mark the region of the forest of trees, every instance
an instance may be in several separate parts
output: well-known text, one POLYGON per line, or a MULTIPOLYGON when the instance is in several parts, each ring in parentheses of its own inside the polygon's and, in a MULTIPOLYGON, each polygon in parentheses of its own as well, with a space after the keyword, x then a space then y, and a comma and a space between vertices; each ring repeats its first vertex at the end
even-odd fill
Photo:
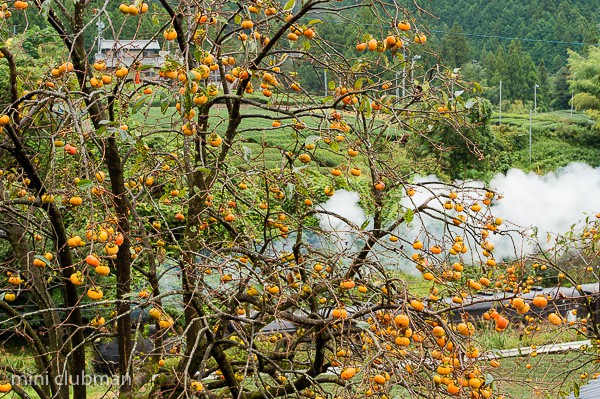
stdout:
POLYGON ((588 45, 598 44, 598 23, 600 4, 599 0, 587 1, 544 1, 534 0, 526 2, 510 0, 500 2, 479 0, 457 0, 453 1, 443 0, 428 3, 428 8, 439 20, 431 19, 430 28, 453 32, 447 28, 457 24, 465 29, 473 58, 481 60, 488 51, 494 52, 500 47, 508 47, 511 38, 523 39, 523 47, 538 66, 543 59, 548 69, 553 73, 566 64, 567 49, 582 50, 582 46, 573 43, 584 43, 588 45))

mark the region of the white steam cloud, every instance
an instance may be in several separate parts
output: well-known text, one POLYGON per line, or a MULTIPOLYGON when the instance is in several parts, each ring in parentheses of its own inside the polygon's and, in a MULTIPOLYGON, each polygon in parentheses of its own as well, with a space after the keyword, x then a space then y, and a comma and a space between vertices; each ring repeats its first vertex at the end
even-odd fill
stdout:
MULTIPOLYGON (((594 168, 582 163, 573 163, 554 172, 543 175, 538 175, 532 172, 526 173, 517 169, 511 169, 505 175, 501 174, 495 176, 489 185, 505 197, 495 203, 492 208, 493 212, 513 224, 521 227, 537 228, 538 232, 539 244, 544 248, 548 248, 553 244, 553 240, 548 241, 546 237, 550 234, 562 234, 568 231, 572 225, 578 224, 587 216, 600 212, 600 168, 594 168)), ((511 253, 503 241, 498 249, 500 255, 507 256, 511 253)), ((525 242, 522 249, 526 252, 531 252, 533 247, 532 243, 525 242)))
MULTIPOLYGON (((490 181, 490 187, 500 194, 503 198, 492 203, 492 215, 502 217, 509 228, 532 231, 536 227, 539 244, 544 248, 549 248, 554 242, 546 240, 549 234, 561 234, 567 232, 571 226, 580 222, 587 216, 600 212, 600 169, 581 163, 573 163, 552 173, 540 176, 532 172, 526 173, 517 169, 512 169, 505 174, 498 174, 490 181)), ((323 209, 340 215, 360 227, 368 218, 359 205, 359 197, 357 193, 339 190, 325 203, 321 205, 323 209)), ((518 233, 510 236, 495 236, 491 238, 495 246, 494 255, 496 259, 511 258, 515 256, 515 249, 519 254, 532 253, 535 244, 530 240, 524 240, 518 233)), ((320 225, 324 230, 332 232, 337 239, 339 248, 350 249, 359 237, 358 232, 339 219, 329 215, 320 215, 320 225)), ((422 231, 425 228, 433 237, 442 235, 444 226, 440 222, 425 216, 421 219, 415 218, 411 225, 403 227, 396 233, 410 242, 418 238, 422 240, 426 246, 430 245, 422 231)), ((418 191, 410 200, 405 196, 401 205, 412 206, 422 204, 432 194, 422 191, 418 191)), ((389 266, 402 267, 405 271, 414 272, 414 267, 407 262, 400 261, 397 255, 386 250, 389 266)), ((418 177, 417 182, 437 182, 436 176, 418 177)), ((459 182, 470 187, 483 187, 483 182, 459 182)), ((430 187, 436 192, 435 184, 430 187)))
MULTIPOLYGON (((345 190, 337 190, 329 200, 319 206, 323 210, 338 215, 350 222, 359 229, 367 219, 365 212, 359 205, 360 198, 358 193, 345 190)), ((358 231, 343 220, 334 216, 325 214, 320 214, 320 227, 325 231, 335 232, 336 244, 337 248, 345 250, 351 248, 354 244, 357 238, 358 231)))

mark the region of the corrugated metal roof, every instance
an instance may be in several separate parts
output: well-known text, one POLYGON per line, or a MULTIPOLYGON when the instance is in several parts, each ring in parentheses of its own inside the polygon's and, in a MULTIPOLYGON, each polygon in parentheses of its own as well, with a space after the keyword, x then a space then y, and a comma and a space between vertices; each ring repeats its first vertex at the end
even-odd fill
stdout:
POLYGON ((600 398, 600 379, 594 379, 587 384, 580 387, 579 397, 572 393, 567 399, 596 399, 600 398))
POLYGON ((147 40, 109 40, 101 39, 100 46, 101 49, 129 49, 127 50, 135 49, 160 50, 160 43, 156 40, 151 41, 147 40))
POLYGON ((120 58, 113 57, 105 58, 101 55, 97 55, 96 58, 97 60, 104 59, 107 68, 115 68, 120 65, 123 65, 130 68, 134 61, 140 62, 143 65, 156 67, 160 67, 165 61, 163 57, 135 57, 137 58, 129 57, 118 57, 120 58))

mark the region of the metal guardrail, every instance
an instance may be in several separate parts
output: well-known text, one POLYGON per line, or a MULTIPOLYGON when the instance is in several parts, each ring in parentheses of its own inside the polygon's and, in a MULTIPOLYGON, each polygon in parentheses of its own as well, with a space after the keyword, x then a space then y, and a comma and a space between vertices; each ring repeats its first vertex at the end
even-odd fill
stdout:
POLYGON ((555 343, 546 345, 538 346, 534 348, 531 346, 500 350, 490 350, 480 355, 479 358, 487 360, 502 358, 506 358, 528 356, 535 352, 539 354, 556 353, 572 351, 580 351, 584 348, 588 348, 592 345, 591 340, 583 340, 581 341, 566 342, 560 343, 555 343))

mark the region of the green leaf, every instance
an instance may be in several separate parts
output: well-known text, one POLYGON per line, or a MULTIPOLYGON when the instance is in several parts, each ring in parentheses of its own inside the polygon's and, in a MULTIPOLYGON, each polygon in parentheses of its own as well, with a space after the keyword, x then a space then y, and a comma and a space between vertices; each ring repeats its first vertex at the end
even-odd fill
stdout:
POLYGON ((170 102, 169 98, 165 96, 161 101, 161 113, 164 114, 165 114, 170 104, 170 102))
POLYGON ((96 135, 100 137, 104 134, 107 130, 105 126, 103 126, 99 127, 96 131, 96 135))
POLYGON ((295 190, 295 185, 291 183, 288 183, 285 189, 286 197, 290 198, 291 197, 292 197, 295 190))
POLYGON ((138 110, 144 105, 146 101, 146 97, 143 97, 135 103, 132 108, 132 113, 136 114, 138 110))
POLYGON ((252 156, 252 152, 251 148, 247 147, 248 146, 243 146, 243 157, 246 162, 249 162, 252 156))
POLYGON ((48 260, 44 257, 40 255, 35 255, 34 257, 37 259, 42 260, 46 265, 47 266, 51 265, 50 264, 48 260))
POLYGON ((215 18, 218 22, 220 22, 224 24, 227 24, 228 22, 227 18, 226 18, 219 14, 217 14, 215 18))
POLYGON ((308 25, 315 25, 321 23, 323 23, 323 21, 319 19, 313 19, 308 22, 308 25))
POLYGON ((317 171, 311 168, 307 168, 306 170, 305 168, 305 172, 309 175, 316 177, 322 177, 322 175, 317 171))
POLYGON ((360 320, 355 322, 355 326, 366 331, 370 331, 371 326, 370 325, 369 323, 365 321, 360 320))
POLYGON ((412 222, 414 218, 414 214, 412 210, 413 209, 409 209, 411 208, 407 209, 404 215, 404 220, 405 218, 406 223, 410 223, 412 222))
POLYGON ((362 230, 366 229, 369 224, 369 219, 368 219, 364 221, 361 226, 361 230, 362 230))
POLYGON ((283 10, 286 11, 291 11, 295 6, 295 0, 288 0, 288 2, 284 5, 283 10))
POLYGON ((488 373, 486 375, 485 381, 485 385, 488 385, 494 382, 494 378, 492 374, 488 373))
POLYGON ((211 170, 205 167, 197 167, 195 170, 195 172, 205 173, 209 173, 210 171, 211 170))
POLYGON ((356 80, 354 84, 354 88, 357 90, 361 89, 363 85, 364 79, 362 78, 360 78, 356 80))
POLYGON ((317 135, 308 135, 310 136, 306 137, 305 142, 306 145, 311 144, 313 144, 322 139, 321 138, 321 137, 317 135))
POLYGON ((161 203, 163 203, 166 199, 170 197, 170 193, 166 192, 168 193, 165 193, 160 197, 158 202, 161 203))
POLYGON ((128 132, 128 131, 122 129, 118 129, 118 130, 121 140, 130 144, 132 144, 134 143, 134 139, 133 138, 128 132))
POLYGON ((340 148, 338 142, 334 141, 333 140, 330 144, 330 149, 335 152, 338 152, 340 148))
POLYGON ((47 19, 48 17, 49 12, 51 8, 52 0, 47 0, 43 2, 41 6, 41 11, 43 18, 43 19, 47 19))
POLYGON ((368 119, 370 117, 372 113, 372 109, 370 104, 367 98, 365 97, 362 98, 360 108, 364 113, 365 111, 365 115, 368 119))
POLYGON ((331 90, 335 90, 336 86, 335 82, 331 80, 328 83, 328 89, 331 90))
POLYGON ((242 19, 240 18, 242 18, 240 14, 238 14, 234 17, 234 21, 236 25, 240 25, 242 19))
POLYGON ((306 41, 303 41, 302 46, 303 50, 308 51, 310 49, 311 45, 309 41, 308 40, 304 40, 306 41))
POLYGON ((203 51, 201 48, 197 47, 193 53, 195 60, 201 63, 202 61, 203 55, 203 51))
POLYGON ((575 382, 574 381, 573 388, 573 392, 575 397, 578 398, 580 397, 580 385, 575 382))
POLYGON ((86 190, 92 187, 92 181, 88 179, 82 179, 77 183, 77 187, 81 190, 86 190))
POLYGON ((157 14, 154 14, 152 17, 151 21, 153 25, 154 25, 158 26, 160 23, 159 19, 157 14))

